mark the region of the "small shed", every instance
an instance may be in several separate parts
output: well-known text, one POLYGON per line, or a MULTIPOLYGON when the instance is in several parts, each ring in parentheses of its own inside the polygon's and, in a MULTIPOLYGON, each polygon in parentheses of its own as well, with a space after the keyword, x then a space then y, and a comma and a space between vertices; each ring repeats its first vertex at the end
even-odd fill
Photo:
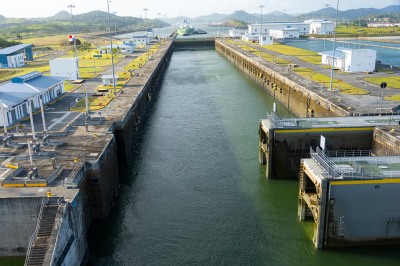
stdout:
POLYGON ((13 46, 2 49, 0 49, 0 68, 16 68, 25 65, 25 61, 33 61, 32 44, 20 44, 13 46))
POLYGON ((53 60, 49 60, 50 68, 50 72, 51 76, 61 77, 66 78, 69 80, 77 80, 79 77, 79 75, 78 58, 58 58, 53 60))
POLYGON ((119 75, 114 75, 114 77, 113 79, 113 75, 102 75, 102 78, 101 76, 103 86, 113 85, 113 80, 115 80, 115 84, 117 84, 118 76, 119 75))
POLYGON ((332 61, 334 61, 334 67, 346 72, 370 72, 375 70, 376 58, 377 54, 376 50, 366 49, 358 49, 338 48, 335 52, 335 54, 333 50, 319 53, 322 57, 322 64, 332 65, 332 61))

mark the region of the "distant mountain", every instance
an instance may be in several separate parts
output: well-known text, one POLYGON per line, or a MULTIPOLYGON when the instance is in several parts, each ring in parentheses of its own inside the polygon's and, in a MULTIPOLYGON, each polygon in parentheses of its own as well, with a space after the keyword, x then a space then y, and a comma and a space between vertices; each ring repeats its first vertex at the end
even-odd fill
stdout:
POLYGON ((65 11, 61 11, 52 16, 45 19, 56 20, 62 20, 71 19, 71 14, 69 12, 65 11))
MULTIPOLYGON (((336 16, 336 9, 332 7, 328 7, 319 10, 303 14, 293 14, 293 15, 280 11, 267 12, 262 14, 262 20, 266 22, 269 21, 302 21, 306 19, 326 19, 333 20, 336 16)), ((248 23, 260 23, 261 19, 261 12, 257 14, 257 13, 250 14, 242 10, 233 12, 232 14, 221 14, 217 13, 206 16, 202 16, 194 18, 182 17, 178 17, 181 19, 172 18, 167 21, 182 21, 182 18, 199 23, 221 23, 230 20, 239 20, 248 23)), ((381 9, 369 8, 354 9, 343 11, 339 10, 338 15, 339 20, 353 20, 359 18, 360 13, 362 17, 383 14, 400 13, 400 5, 393 5, 381 9)))
POLYGON ((228 15, 229 19, 234 20, 243 21, 248 23, 249 22, 257 21, 259 18, 259 16, 255 16, 246 12, 242 10, 238 10, 240 11, 236 11, 230 15, 228 15))
POLYGON ((195 18, 196 21, 209 22, 220 22, 225 20, 229 17, 225 14, 213 13, 213 14, 205 16, 200 16, 195 18))
MULTIPOLYGON (((52 16, 43 18, 33 18, 29 19, 19 18, 6 18, 0 15, 0 34, 11 37, 22 36, 26 35, 30 36, 71 33, 72 19, 71 14, 66 11, 61 11, 52 16)), ((108 13, 103 11, 94 11, 82 14, 77 14, 73 16, 74 27, 76 33, 89 32, 107 31, 110 25, 112 27, 112 31, 120 31, 122 28, 125 32, 128 28, 132 30, 140 30, 168 25, 165 22, 152 19, 145 20, 141 18, 132 17, 128 16, 124 17, 117 16, 114 14, 110 14, 111 22, 109 26, 108 19, 108 13)))
MULTIPOLYGON (((396 13, 400 13, 400 5, 394 5, 379 9, 371 8, 367 8, 353 9, 344 11, 338 10, 338 20, 352 20, 356 19, 360 17, 365 17, 373 15, 387 14, 396 13)), ((333 20, 336 16, 336 9, 331 7, 327 7, 329 8, 325 8, 305 14, 300 15, 299 18, 314 19, 314 18, 325 19, 329 19, 333 20)))

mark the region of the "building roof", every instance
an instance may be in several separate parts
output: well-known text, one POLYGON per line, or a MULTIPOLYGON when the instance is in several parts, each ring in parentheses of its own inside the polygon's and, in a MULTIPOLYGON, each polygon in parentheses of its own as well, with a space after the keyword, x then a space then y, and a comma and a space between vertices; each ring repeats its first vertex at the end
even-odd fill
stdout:
POLYGON ((34 79, 28 80, 29 81, 25 82, 26 84, 35 88, 41 91, 44 91, 59 84, 65 80, 65 78, 58 77, 52 76, 41 76, 34 79))
POLYGON ((341 58, 345 57, 345 53, 339 50, 336 50, 335 53, 334 52, 334 50, 329 50, 331 51, 327 51, 318 53, 320 55, 324 55, 329 57, 333 57, 333 52, 335 54, 334 57, 337 58, 341 58))
POLYGON ((4 54, 6 55, 14 53, 19 51, 20 50, 30 47, 32 47, 32 44, 19 44, 17 45, 1 49, 0 50, 0 54, 4 54))
POLYGON ((0 86, 0 101, 4 103, 8 107, 12 107, 16 105, 21 103, 27 99, 35 95, 40 94, 57 85, 63 82, 64 78, 57 77, 51 76, 44 76, 39 72, 33 72, 13 78, 10 82, 0 86))
POLYGON ((0 92, 0 102, 3 103, 3 107, 6 108, 10 108, 23 102, 30 97, 31 97, 35 94, 31 93, 21 93, 16 94, 15 92, 0 92))

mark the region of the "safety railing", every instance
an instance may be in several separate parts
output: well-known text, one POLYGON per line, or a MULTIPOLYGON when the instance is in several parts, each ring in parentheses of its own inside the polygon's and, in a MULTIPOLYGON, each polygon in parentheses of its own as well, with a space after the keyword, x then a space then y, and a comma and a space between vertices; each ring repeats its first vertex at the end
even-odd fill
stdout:
POLYGON ((77 164, 75 165, 73 169, 69 175, 65 180, 64 186, 68 188, 77 188, 75 187, 79 184, 73 182, 76 176, 77 176, 79 172, 85 164, 85 158, 81 158, 77 164))
POLYGON ((29 262, 30 258, 30 254, 32 249, 32 247, 36 239, 39 229, 41 221, 43 211, 44 207, 47 203, 49 199, 48 197, 44 197, 42 200, 41 207, 39 213, 37 222, 35 230, 32 236, 31 236, 27 251, 25 262, 24 266, 27 266, 29 262))

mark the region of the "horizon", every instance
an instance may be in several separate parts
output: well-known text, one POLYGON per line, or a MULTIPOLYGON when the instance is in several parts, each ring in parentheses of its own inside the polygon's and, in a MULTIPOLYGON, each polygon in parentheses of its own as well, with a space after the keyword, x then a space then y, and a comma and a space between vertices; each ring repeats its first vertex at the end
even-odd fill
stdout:
MULTIPOLYGON (((282 12, 291 15, 298 15, 308 13, 329 7, 336 9, 337 1, 328 0, 321 4, 319 0, 311 0, 304 4, 300 4, 294 0, 283 1, 274 0, 262 1, 250 0, 244 4, 239 0, 235 0, 214 2, 211 0, 195 0, 188 3, 181 0, 174 0, 158 3, 154 0, 148 0, 146 4, 142 7, 136 8, 129 8, 132 4, 120 3, 123 1, 117 0, 112 0, 110 3, 110 13, 116 12, 117 16, 121 17, 125 16, 154 19, 159 18, 172 18, 181 16, 193 18, 215 14, 222 14, 226 15, 242 10, 250 14, 259 14, 260 10, 264 14, 276 12, 282 12), (227 2, 230 7, 225 7, 227 2), (129 14, 126 10, 132 10, 129 14), (145 14, 144 8, 148 9, 145 14), (260 5, 264 6, 261 10, 260 5), (164 10, 164 12, 156 10, 164 10)), ((100 6, 98 1, 91 0, 76 4, 72 1, 62 0, 49 6, 48 5, 49 0, 39 0, 26 2, 26 0, 2 0, 5 2, 2 7, 0 14, 7 18, 44 18, 53 16, 62 11, 71 12, 67 5, 71 4, 75 6, 72 10, 73 15, 79 15, 94 11, 100 11, 107 12, 107 0, 100 6), (15 6, 21 6, 17 9, 13 8, 15 6), (43 9, 43 5, 50 8, 43 9)), ((363 8, 367 9, 371 8, 380 9, 393 5, 399 5, 398 0, 383 0, 378 2, 370 0, 365 0, 360 8, 360 3, 339 3, 339 11, 344 11, 363 8)))

